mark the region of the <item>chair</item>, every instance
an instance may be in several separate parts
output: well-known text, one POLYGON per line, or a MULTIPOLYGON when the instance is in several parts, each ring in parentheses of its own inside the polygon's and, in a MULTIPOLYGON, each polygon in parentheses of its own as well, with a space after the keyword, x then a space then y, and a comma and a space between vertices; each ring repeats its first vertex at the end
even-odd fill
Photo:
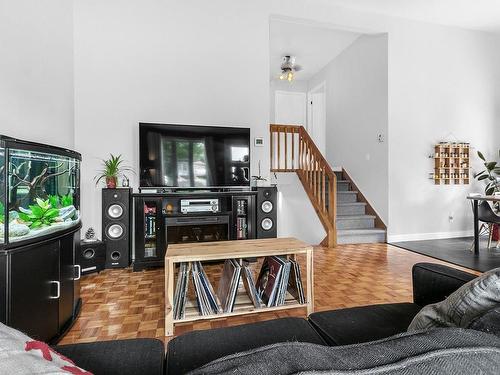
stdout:
MULTIPOLYGON (((478 207, 478 219, 482 224, 479 231, 479 235, 483 234, 488 233, 488 250, 491 246, 493 232, 492 228, 493 224, 500 225, 500 216, 496 215, 491 207, 487 201, 482 201, 478 207)), ((469 249, 472 251, 474 245, 469 249)), ((498 248, 498 242, 497 245, 498 248)))

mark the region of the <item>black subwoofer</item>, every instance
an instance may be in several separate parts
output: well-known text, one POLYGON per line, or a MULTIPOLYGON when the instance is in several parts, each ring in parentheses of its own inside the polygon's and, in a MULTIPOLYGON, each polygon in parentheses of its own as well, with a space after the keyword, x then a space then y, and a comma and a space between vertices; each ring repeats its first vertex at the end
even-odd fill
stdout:
POLYGON ((131 202, 131 189, 127 188, 119 188, 115 189, 102 189, 102 238, 106 245, 106 259, 105 264, 106 268, 121 268, 129 266, 131 262, 131 202))
POLYGON ((86 242, 82 241, 79 249, 77 255, 77 263, 81 268, 81 274, 84 275, 95 272, 99 272, 104 269, 106 256, 105 245, 102 241, 86 242))
POLYGON ((277 187, 257 187, 257 234, 257 238, 277 238, 277 187))

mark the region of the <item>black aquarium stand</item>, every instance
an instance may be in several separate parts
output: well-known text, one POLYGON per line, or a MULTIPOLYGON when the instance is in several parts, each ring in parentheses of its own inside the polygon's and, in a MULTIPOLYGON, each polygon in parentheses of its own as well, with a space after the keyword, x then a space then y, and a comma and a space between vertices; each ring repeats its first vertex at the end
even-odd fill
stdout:
POLYGON ((134 260, 133 267, 134 271, 155 267, 160 267, 164 266, 165 253, 169 244, 232 240, 256 239, 256 191, 249 190, 227 191, 189 191, 189 192, 139 193, 133 194, 134 208, 134 260), (215 212, 197 212, 181 213, 181 200, 187 199, 217 199, 219 209, 215 212))
POLYGON ((0 250, 0 321, 27 334, 35 339, 51 343, 55 343, 71 328, 79 313, 81 305, 79 280, 81 275, 79 267, 74 260, 76 256, 80 242, 80 226, 72 229, 46 240, 8 250, 0 250))

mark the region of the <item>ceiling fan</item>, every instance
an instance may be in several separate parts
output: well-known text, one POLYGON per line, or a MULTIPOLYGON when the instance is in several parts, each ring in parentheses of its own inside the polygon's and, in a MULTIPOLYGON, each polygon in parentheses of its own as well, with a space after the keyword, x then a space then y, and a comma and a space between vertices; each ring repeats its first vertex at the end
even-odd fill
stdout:
POLYGON ((295 77, 295 73, 303 69, 302 68, 301 66, 296 64, 295 61, 296 60, 295 56, 294 56, 287 55, 282 57, 281 71, 280 80, 288 80, 290 83, 295 77))

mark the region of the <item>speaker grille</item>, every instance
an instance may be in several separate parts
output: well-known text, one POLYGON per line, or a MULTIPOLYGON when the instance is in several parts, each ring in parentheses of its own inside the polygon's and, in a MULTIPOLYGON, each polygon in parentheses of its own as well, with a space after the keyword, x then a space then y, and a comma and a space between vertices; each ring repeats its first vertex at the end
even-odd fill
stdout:
POLYGON ((120 238, 122 237, 124 233, 124 229, 122 225, 117 223, 116 224, 112 224, 108 226, 106 232, 107 238, 115 240, 120 238))
POLYGON ((267 231, 272 229, 274 225, 274 224, 271 218, 264 218, 261 222, 261 226, 263 230, 267 231))
POLYGON ((122 216, 124 212, 124 208, 120 204, 116 204, 116 203, 109 206, 107 212, 108 216, 113 219, 118 219, 122 216))

